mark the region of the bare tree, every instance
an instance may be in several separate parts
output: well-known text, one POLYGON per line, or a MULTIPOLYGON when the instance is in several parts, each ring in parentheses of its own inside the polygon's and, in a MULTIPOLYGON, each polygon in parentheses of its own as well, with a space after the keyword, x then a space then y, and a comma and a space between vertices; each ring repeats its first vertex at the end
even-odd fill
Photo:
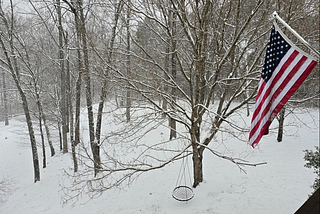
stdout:
MULTIPOLYGON (((128 184, 142 173, 161 168, 185 156, 192 156, 193 162, 194 181, 193 186, 198 186, 203 180, 203 172, 202 163, 204 151, 208 150, 216 156, 230 161, 238 166, 242 170, 244 165, 255 166, 260 164, 250 164, 243 160, 223 155, 218 151, 214 151, 209 145, 218 133, 224 131, 244 141, 237 134, 243 135, 247 130, 230 119, 233 114, 237 113, 254 97, 257 88, 256 84, 259 76, 259 65, 265 47, 269 26, 265 24, 270 14, 269 10, 271 3, 262 1, 247 2, 239 1, 226 1, 215 4, 209 1, 159 1, 155 2, 143 1, 125 3, 130 7, 132 17, 139 25, 135 28, 131 28, 131 76, 119 66, 110 64, 105 60, 105 66, 110 67, 112 76, 117 80, 118 86, 130 89, 136 95, 130 97, 137 106, 133 105, 130 123, 121 123, 124 113, 110 101, 104 117, 116 122, 116 128, 111 127, 101 133, 101 148, 103 157, 99 175, 94 179, 86 179, 92 169, 87 165, 82 169, 81 176, 77 177, 74 189, 81 189, 89 194, 99 194, 104 190, 114 187, 128 184), (172 129, 171 125, 164 125, 167 117, 176 122, 176 137, 169 140, 160 139, 145 140, 154 129, 161 127, 172 129), (167 100, 168 108, 158 100, 167 100), (166 84, 166 87, 161 87, 158 82, 166 84), (169 65, 167 60, 170 55, 169 65)), ((84 145, 83 156, 94 162, 84 145)), ((119 47, 118 58, 123 53, 127 54, 128 50, 122 53, 119 47)))
MULTIPOLYGON (((70 63, 69 52, 67 49, 66 65, 67 72, 66 75, 66 83, 67 87, 66 89, 68 105, 69 105, 68 114, 68 123, 70 127, 70 139, 71 143, 72 157, 74 165, 74 172, 77 172, 78 170, 78 163, 76 153, 76 144, 74 136, 74 115, 73 111, 72 94, 73 94, 71 88, 71 78, 70 63)), ((68 48, 68 34, 66 31, 65 46, 67 48, 68 48)))
POLYGON ((99 106, 98 109, 97 119, 96 126, 96 140, 98 145, 102 144, 101 143, 101 128, 103 114, 103 110, 106 96, 107 92, 107 84, 109 73, 110 68, 109 65, 110 65, 112 60, 112 56, 116 35, 116 30, 118 25, 119 17, 121 11, 123 7, 123 1, 120 0, 115 6, 115 9, 112 29, 110 41, 107 48, 108 48, 107 53, 106 59, 106 63, 108 64, 106 71, 104 71, 103 76, 103 85, 101 89, 99 106))
MULTIPOLYGON (((264 163, 253 164, 239 158, 223 155, 221 151, 212 149, 212 142, 218 139, 219 132, 234 137, 246 143, 247 139, 248 125, 234 119, 236 115, 241 115, 243 107, 248 115, 250 102, 255 96, 265 49, 271 24, 270 14, 274 11, 277 1, 221 1, 213 3, 211 0, 197 1, 160 0, 156 1, 140 0, 123 2, 130 10, 131 22, 124 21, 118 25, 119 31, 115 41, 112 62, 104 53, 111 49, 97 48, 96 44, 91 45, 108 72, 108 76, 100 73, 99 77, 112 82, 115 87, 130 91, 130 124, 125 111, 112 101, 105 102, 102 124, 108 125, 108 129, 102 129, 99 133, 101 156, 99 172, 94 179, 90 179, 90 172, 97 169, 86 163, 96 163, 95 156, 91 157, 86 146, 82 144, 81 153, 84 163, 81 173, 70 175, 76 177, 74 185, 70 190, 77 190, 76 195, 81 193, 79 189, 95 196, 110 188, 129 184, 142 173, 161 168, 179 159, 191 156, 193 161, 193 187, 197 187, 203 180, 203 160, 205 151, 234 163, 243 171, 243 166, 256 166, 264 163), (175 131, 176 136, 172 133, 168 141, 163 138, 163 133, 156 139, 148 135, 158 128, 175 131), (127 59, 130 54, 130 73, 124 67, 123 59, 127 59), (128 48, 127 35, 130 35, 130 50, 128 48), (123 42, 123 46, 117 44, 123 42), (169 121, 175 121, 175 125, 169 121)), ((293 11, 300 10, 294 7, 293 11)))
POLYGON ((28 103, 25 91, 23 90, 21 82, 21 76, 20 69, 17 57, 15 44, 17 44, 15 40, 16 36, 14 31, 15 27, 14 16, 14 10, 13 5, 11 0, 10 5, 11 9, 10 14, 10 19, 6 16, 1 6, 0 11, 0 16, 2 20, 3 24, 4 32, 3 30, 0 36, 0 43, 5 59, 0 61, 7 67, 10 72, 12 77, 19 92, 21 98, 29 134, 31 146, 33 159, 34 177, 34 182, 40 181, 40 174, 38 157, 37 148, 33 125, 31 117, 28 103))
POLYGON ((69 7, 73 14, 75 18, 75 23, 77 34, 80 40, 82 49, 81 48, 82 56, 79 60, 81 64, 81 71, 85 83, 86 93, 85 92, 86 97, 87 109, 88 115, 89 139, 94 161, 94 174, 97 174, 100 167, 100 146, 95 139, 94 123, 91 90, 91 84, 89 54, 87 36, 86 21, 84 13, 83 0, 71 1, 71 2, 64 0, 64 1, 69 7))
MULTIPOLYGON (((192 148, 194 179, 194 188, 203 180, 202 162, 203 153, 218 131, 223 122, 229 122, 227 118, 247 103, 254 95, 254 90, 251 89, 257 67, 256 65, 265 47, 258 48, 254 46, 264 32, 263 28, 256 28, 262 24, 268 14, 263 12, 259 12, 261 7, 265 7, 269 4, 261 1, 246 5, 242 2, 225 2, 215 5, 210 1, 199 2, 175 1, 170 1, 173 12, 177 17, 178 22, 176 27, 172 26, 171 30, 176 28, 181 33, 176 37, 183 38, 177 41, 177 50, 173 39, 171 50, 177 61, 179 74, 175 74, 175 62, 171 61, 172 73, 167 73, 160 62, 141 44, 135 43, 148 57, 145 61, 153 65, 164 72, 169 78, 171 90, 177 90, 178 100, 173 96, 169 98, 172 111, 166 111, 153 100, 148 94, 159 93, 159 89, 148 85, 149 93, 142 89, 139 81, 128 80, 133 88, 152 104, 169 117, 187 128, 189 135, 188 139, 192 148), (248 69, 247 75, 243 73, 241 65, 244 62, 251 49, 258 53, 251 62, 252 64, 248 69), (201 131, 207 123, 203 123, 203 117, 208 114, 212 114, 211 130, 202 138, 201 131), (243 101, 239 102, 239 96, 250 89, 250 94, 243 101), (213 98, 217 101, 217 108, 212 113, 211 106, 213 98), (181 100, 187 103, 188 109, 181 105, 181 100), (250 14, 245 16, 244 9, 249 10, 250 14), (220 89, 221 84, 225 85, 220 89)), ((165 30, 168 26, 164 20, 156 16, 156 12, 149 11, 145 12, 133 4, 133 10, 163 27, 165 30)), ((169 4, 164 1, 159 1, 157 5, 162 16, 167 18, 167 23, 170 23, 170 11, 165 7, 169 4)), ((160 40, 167 41, 161 37, 162 33, 154 27, 149 26, 151 31, 155 31, 160 40)), ((176 38, 174 30, 167 34, 172 38, 176 38)), ((163 90, 162 97, 166 94, 163 90)))
MULTIPOLYGON (((24 66, 25 70, 28 74, 30 83, 24 86, 29 88, 29 92, 31 92, 30 97, 33 98, 38 110, 37 117, 39 121, 39 127, 42 145, 43 159, 43 168, 47 167, 46 166, 45 139, 44 135, 43 126, 45 127, 47 139, 49 146, 50 146, 51 156, 55 156, 55 151, 52 143, 49 126, 47 122, 47 117, 45 112, 43 108, 43 99, 46 99, 44 91, 48 91, 42 87, 51 81, 45 73, 46 69, 47 58, 43 57, 43 52, 46 57, 49 53, 46 49, 48 46, 47 42, 43 42, 40 38, 47 34, 45 33, 48 31, 43 31, 43 26, 36 27, 33 20, 27 17, 24 22, 24 26, 29 27, 28 31, 32 33, 32 37, 27 37, 27 38, 20 36, 18 40, 20 44, 19 51, 17 48, 17 53, 21 60, 21 62, 24 66), (33 41, 37 41, 37 46, 33 46, 32 43, 33 41)), ((36 7, 32 4, 33 8, 40 14, 36 7)))

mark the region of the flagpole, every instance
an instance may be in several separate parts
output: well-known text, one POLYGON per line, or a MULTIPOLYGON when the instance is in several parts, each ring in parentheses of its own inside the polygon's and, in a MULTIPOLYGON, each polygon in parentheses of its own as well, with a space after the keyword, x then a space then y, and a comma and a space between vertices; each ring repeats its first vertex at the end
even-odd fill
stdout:
POLYGON ((305 45, 310 49, 316 54, 318 59, 320 58, 320 53, 316 50, 305 40, 293 29, 278 15, 276 11, 272 14, 273 16, 273 17, 277 19, 279 21, 292 33, 305 45))

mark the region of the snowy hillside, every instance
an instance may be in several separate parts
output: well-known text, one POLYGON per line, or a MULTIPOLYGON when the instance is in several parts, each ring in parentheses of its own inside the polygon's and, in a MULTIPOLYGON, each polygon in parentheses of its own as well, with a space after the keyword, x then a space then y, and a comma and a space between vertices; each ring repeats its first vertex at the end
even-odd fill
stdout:
MULTIPOLYGON (((254 149, 247 145, 239 143, 237 139, 230 138, 224 143, 228 145, 229 150, 224 150, 228 154, 238 154, 253 163, 264 162, 268 164, 255 167, 246 167, 246 174, 240 171, 237 166, 226 160, 220 159, 208 152, 204 156, 204 182, 194 190, 195 196, 189 203, 175 201, 170 194, 175 186, 181 162, 177 161, 162 169, 143 174, 129 188, 119 189, 114 189, 104 192, 101 197, 87 202, 87 196, 74 203, 62 204, 62 198, 63 194, 62 185, 69 181, 63 170, 68 171, 72 164, 71 154, 65 155, 58 151, 55 157, 47 157, 47 169, 41 169, 41 181, 34 184, 30 144, 26 132, 26 124, 16 119, 11 119, 9 126, 0 125, 0 180, 5 180, 11 190, 11 194, 5 197, 1 194, 2 199, 7 200, 0 205, 0 214, 22 214, 26 213, 41 214, 71 213, 80 214, 99 214, 104 213, 131 214, 142 213, 149 214, 153 213, 166 214, 204 214, 208 213, 225 214, 267 214, 271 213, 288 214, 294 213, 304 202, 312 191, 311 186, 316 175, 311 170, 304 167, 304 149, 312 149, 319 144, 319 119, 318 110, 310 112, 297 112, 286 119, 285 135, 282 143, 276 142, 276 130, 264 137, 258 146, 254 149)), ((216 149, 224 145, 212 143, 212 147, 216 149)), ((39 146, 39 159, 41 163, 41 151, 39 146)), ((159 137, 161 130, 153 137, 159 137)), ((273 127, 277 126, 274 122, 273 127)))

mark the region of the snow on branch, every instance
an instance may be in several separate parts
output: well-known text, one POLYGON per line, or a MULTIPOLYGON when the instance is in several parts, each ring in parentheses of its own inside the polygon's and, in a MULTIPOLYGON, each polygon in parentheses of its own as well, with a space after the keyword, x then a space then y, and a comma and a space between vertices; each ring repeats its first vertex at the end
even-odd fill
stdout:
POLYGON ((196 143, 203 147, 207 149, 213 154, 219 157, 220 158, 228 160, 237 165, 240 170, 246 174, 246 172, 243 168, 242 166, 251 166, 255 167, 261 165, 267 164, 267 162, 254 163, 250 163, 247 161, 239 158, 235 158, 223 155, 216 151, 215 151, 209 147, 201 143, 198 142, 196 143))

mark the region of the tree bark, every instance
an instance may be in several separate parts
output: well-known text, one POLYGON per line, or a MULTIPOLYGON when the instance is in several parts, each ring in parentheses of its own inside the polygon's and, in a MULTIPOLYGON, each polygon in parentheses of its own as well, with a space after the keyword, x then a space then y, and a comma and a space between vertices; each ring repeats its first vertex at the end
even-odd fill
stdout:
POLYGON ((285 116, 285 106, 280 110, 279 115, 279 122, 278 133, 277 140, 278 142, 282 142, 283 134, 283 128, 285 116))
MULTIPOLYGON (((42 121, 45 128, 48 142, 49 146, 50 146, 51 156, 53 156, 55 155, 55 151, 52 142, 49 128, 47 124, 46 116, 43 110, 43 106, 41 100, 39 92, 37 88, 38 87, 34 78, 34 84, 36 95, 36 101, 39 113, 39 121, 40 127, 41 137, 43 137, 42 125, 42 121)), ((45 140, 43 139, 42 139, 43 141, 45 140)))
POLYGON ((92 101, 91 92, 91 82, 90 77, 89 62, 89 58, 87 41, 87 37, 85 21, 85 17, 84 17, 82 1, 78 0, 77 2, 78 6, 79 14, 78 12, 79 18, 79 26, 78 30, 80 30, 83 50, 82 48, 83 53, 84 65, 84 77, 86 92, 87 111, 88 115, 89 135, 90 142, 91 148, 93 154, 94 168, 94 174, 97 175, 98 171, 101 168, 100 163, 101 165, 100 156, 100 146, 95 140, 94 124, 93 117, 92 101))
MULTIPOLYGON (((107 88, 107 80, 109 73, 109 67, 107 67, 107 69, 104 74, 103 86, 101 89, 100 100, 98 110, 96 126, 96 139, 98 144, 100 144, 101 127, 102 123, 102 116, 104 105, 104 101, 106 96, 107 88)), ((112 56, 112 52, 116 35, 116 30, 118 23, 120 12, 122 8, 123 3, 120 1, 117 6, 116 9, 116 11, 114 15, 114 25, 112 29, 112 33, 108 49, 107 59, 107 63, 110 64, 111 62, 112 56)))
MULTIPOLYGON (((127 11, 126 26, 127 30, 126 34, 127 44, 127 78, 130 78, 131 74, 131 62, 130 53, 131 49, 130 44, 130 9, 128 6, 127 11)), ((131 103, 131 98, 130 89, 131 88, 127 87, 126 92, 126 121, 129 122, 130 122, 130 117, 131 117, 130 113, 131 103)))
POLYGON ((3 100, 4 112, 4 116, 5 126, 9 125, 8 109, 7 104, 8 106, 7 95, 6 83, 5 78, 5 74, 3 71, 2 76, 2 80, 3 96, 3 100))
MULTIPOLYGON (((77 77, 76 86, 76 98, 75 115, 75 128, 74 132, 75 134, 75 138, 74 145, 77 146, 80 142, 80 115, 81 91, 81 79, 82 77, 81 72, 79 69, 78 79, 77 77)), ((79 54, 78 55, 79 57, 79 54)))
POLYGON ((58 121, 58 127, 59 139, 60 151, 64 150, 63 149, 63 146, 62 143, 63 145, 62 140, 63 142, 62 138, 61 123, 62 122, 58 121))
MULTIPOLYGON (((167 75, 169 72, 169 66, 170 54, 169 56, 170 52, 170 46, 167 44, 165 55, 165 70, 167 74, 164 73, 164 79, 166 80, 163 85, 163 91, 164 91, 166 95, 168 91, 168 84, 167 82, 169 79, 167 75)), ((167 97, 165 96, 163 96, 162 107, 163 112, 163 117, 167 116, 166 115, 164 112, 168 111, 167 110, 167 103, 168 105, 167 97)))
POLYGON ((43 168, 46 168, 46 153, 45 146, 44 137, 42 125, 42 120, 40 114, 39 117, 39 126, 41 138, 42 147, 43 161, 43 168))
POLYGON ((41 104, 42 117, 46 132, 47 138, 51 153, 51 156, 54 156, 55 154, 55 150, 52 143, 50 131, 48 126, 45 113, 44 114, 42 106, 41 104))
POLYGON ((193 187, 196 188, 203 180, 203 167, 202 169, 203 150, 200 150, 200 147, 198 139, 200 138, 198 130, 197 124, 193 124, 191 127, 190 133, 192 146, 193 155, 192 153, 193 165, 193 176, 194 180, 193 187))
POLYGON ((81 49, 80 42, 81 44, 81 33, 79 27, 79 20, 78 13, 74 10, 73 10, 75 18, 76 32, 77 36, 76 40, 77 54, 78 76, 77 80, 76 81, 76 97, 75 116, 75 139, 74 146, 77 146, 80 142, 80 122, 81 94, 82 77, 83 67, 81 49))
POLYGON ((19 84, 17 86, 22 100, 23 106, 24 111, 27 123, 31 145, 33 159, 34 171, 34 183, 37 183, 35 182, 40 181, 40 176, 39 163, 37 149, 36 141, 34 133, 34 131, 31 118, 30 113, 28 106, 27 99, 22 89, 19 84))
POLYGON ((59 42, 59 60, 60 64, 61 80, 60 85, 61 83, 60 91, 61 95, 60 110, 62 122, 62 131, 63 149, 63 153, 67 153, 68 151, 67 136, 68 129, 67 122, 67 117, 66 96, 66 80, 65 67, 64 50, 63 45, 64 47, 63 38, 63 33, 62 22, 61 11, 60 0, 56 0, 56 7, 58 18, 58 22, 59 42))
MULTIPOLYGON (((32 122, 26 96, 21 86, 19 79, 19 74, 17 64, 15 59, 14 57, 14 62, 15 66, 13 67, 11 63, 11 60, 9 60, 9 57, 6 53, 6 57, 8 62, 9 68, 12 74, 12 76, 15 82, 21 98, 25 116, 27 124, 28 130, 31 146, 32 151, 32 155, 34 170, 34 183, 41 180, 40 179, 39 161, 38 159, 37 146, 32 122)), ((2 39, 0 39, 2 44, 1 44, 4 50, 5 50, 4 43, 3 45, 2 39)))
POLYGON ((2 38, 4 36, 0 35, 0 44, 6 59, 9 70, 10 71, 19 93, 21 98, 25 116, 27 124, 32 151, 32 155, 34 170, 34 182, 40 181, 40 175, 38 155, 37 150, 37 146, 32 122, 26 96, 21 86, 20 77, 20 73, 17 61, 17 57, 13 57, 17 55, 15 55, 13 38, 14 20, 13 6, 11 3, 11 22, 9 28, 9 23, 3 12, 1 7, 1 16, 9 36, 9 40, 8 45, 10 49, 10 53, 2 38))
MULTIPOLYGON (((61 118, 59 117, 57 117, 58 128, 59 138, 59 148, 61 152, 63 149, 62 135, 61 128, 61 118)), ((57 103, 56 105, 58 113, 60 110, 60 95, 56 85, 54 85, 55 96, 56 98, 57 103)))
POLYGON ((65 83, 65 93, 66 107, 65 105, 66 111, 66 121, 67 127, 66 125, 67 130, 66 130, 68 134, 69 132, 69 126, 71 126, 70 121, 70 116, 72 116, 70 112, 71 98, 71 89, 70 70, 70 62, 68 48, 68 33, 66 30, 64 38, 65 45, 66 59, 66 64, 65 83))
POLYGON ((35 80, 33 77, 35 90, 36 98, 36 102, 38 109, 38 113, 39 127, 41 139, 42 150, 43 158, 43 168, 46 168, 46 154, 44 138, 42 123, 42 110, 41 106, 40 97, 35 80))
MULTIPOLYGON (((176 58, 176 17, 176 13, 172 11, 171 10, 172 17, 171 21, 172 35, 172 48, 171 52, 172 52, 171 58, 172 78, 175 83, 177 77, 176 58)), ((170 134, 169 138, 170 140, 174 138, 176 138, 177 134, 176 127, 176 120, 172 117, 170 117, 169 120, 170 134)), ((171 98, 173 103, 170 105, 174 106, 176 101, 176 89, 177 88, 173 87, 171 89, 171 94, 172 98, 171 98)))
MULTIPOLYGON (((75 133, 74 130, 74 118, 73 111, 72 94, 73 94, 71 90, 71 80, 70 76, 71 72, 70 73, 69 57, 69 53, 67 53, 66 64, 66 99, 69 105, 67 108, 67 113, 66 111, 67 117, 67 123, 70 128, 70 131, 68 128, 68 131, 70 135, 71 148, 72 156, 74 167, 74 172, 78 172, 78 165, 76 153, 76 142, 74 138, 75 133)), ((67 52, 68 50, 68 35, 66 31, 65 42, 65 46, 67 52)), ((77 123, 77 137, 79 143, 79 127, 79 123, 77 123)), ((80 110, 80 101, 78 104, 78 118, 79 120, 80 110)), ((77 44, 78 57, 82 57, 79 53, 78 41, 77 44)), ((79 100, 80 98, 80 91, 79 92, 79 100)), ((78 78, 81 79, 81 77, 78 78)), ((80 90, 80 86, 79 89, 80 90)))
POLYGON ((193 166, 194 174, 193 176, 194 180, 193 187, 196 188, 202 181, 203 183, 203 174, 202 159, 203 157, 198 152, 194 151, 193 154, 192 159, 193 157, 193 166))
POLYGON ((69 108, 70 128, 70 139, 71 143, 72 157, 74 165, 74 172, 77 172, 78 170, 78 164, 76 154, 75 148, 76 146, 74 138, 74 123, 73 110, 73 106, 71 100, 71 94, 69 94, 68 99, 69 104, 69 108))

